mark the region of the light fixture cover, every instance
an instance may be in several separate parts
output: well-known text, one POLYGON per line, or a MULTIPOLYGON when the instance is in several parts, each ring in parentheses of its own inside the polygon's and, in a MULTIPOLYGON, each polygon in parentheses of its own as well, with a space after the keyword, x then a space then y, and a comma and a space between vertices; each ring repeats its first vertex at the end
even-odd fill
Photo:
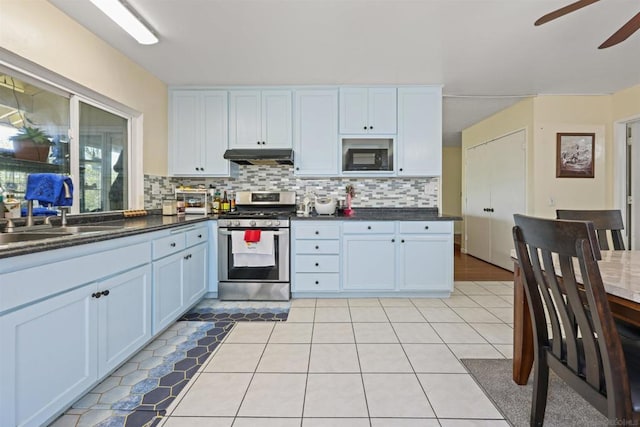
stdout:
POLYGON ((123 29, 141 44, 148 45, 157 43, 159 41, 155 34, 148 28, 146 23, 144 22, 126 6, 120 0, 89 0, 98 8, 123 29))

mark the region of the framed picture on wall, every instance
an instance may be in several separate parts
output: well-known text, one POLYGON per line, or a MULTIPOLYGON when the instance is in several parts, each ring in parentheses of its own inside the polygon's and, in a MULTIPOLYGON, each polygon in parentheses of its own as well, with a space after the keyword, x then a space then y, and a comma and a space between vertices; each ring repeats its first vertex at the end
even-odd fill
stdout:
POLYGON ((594 162, 595 140, 595 133, 557 133, 556 177, 561 178, 594 178, 594 162))

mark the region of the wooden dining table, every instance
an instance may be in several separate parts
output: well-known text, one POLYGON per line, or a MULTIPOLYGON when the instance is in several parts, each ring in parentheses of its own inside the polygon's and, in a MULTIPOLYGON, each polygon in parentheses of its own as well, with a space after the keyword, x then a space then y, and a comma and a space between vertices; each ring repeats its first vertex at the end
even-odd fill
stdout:
MULTIPOLYGON (((602 258, 598 263, 601 275, 608 297, 610 307, 614 317, 636 326, 640 328, 640 250, 634 251, 601 251, 602 258)), ((532 367, 534 359, 533 333, 530 314, 519 265, 514 251, 511 252, 514 259, 514 329, 513 352, 513 381, 522 386, 527 383, 532 367)), ((580 280, 579 274, 576 279, 580 280)))

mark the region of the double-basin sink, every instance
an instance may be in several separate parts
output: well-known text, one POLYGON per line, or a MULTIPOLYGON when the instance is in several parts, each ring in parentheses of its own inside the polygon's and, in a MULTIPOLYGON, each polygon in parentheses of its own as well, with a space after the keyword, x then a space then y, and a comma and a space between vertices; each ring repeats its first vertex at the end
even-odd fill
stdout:
POLYGON ((15 231, 0 233, 0 244, 16 243, 23 242, 34 241, 53 238, 66 236, 117 230, 123 228, 123 225, 73 225, 71 226, 37 226, 23 230, 19 226, 15 231))

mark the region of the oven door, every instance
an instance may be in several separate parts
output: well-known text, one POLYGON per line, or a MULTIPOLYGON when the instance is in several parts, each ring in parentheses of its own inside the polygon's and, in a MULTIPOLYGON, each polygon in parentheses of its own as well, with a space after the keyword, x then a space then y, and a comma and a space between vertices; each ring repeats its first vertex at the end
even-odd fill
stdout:
POLYGON ((275 265, 271 266, 250 267, 244 266, 235 266, 232 250, 232 231, 239 231, 243 232, 251 228, 246 228, 236 227, 232 228, 219 228, 218 250, 219 282, 289 282, 289 228, 259 228, 263 231, 274 231, 274 249, 275 265))

